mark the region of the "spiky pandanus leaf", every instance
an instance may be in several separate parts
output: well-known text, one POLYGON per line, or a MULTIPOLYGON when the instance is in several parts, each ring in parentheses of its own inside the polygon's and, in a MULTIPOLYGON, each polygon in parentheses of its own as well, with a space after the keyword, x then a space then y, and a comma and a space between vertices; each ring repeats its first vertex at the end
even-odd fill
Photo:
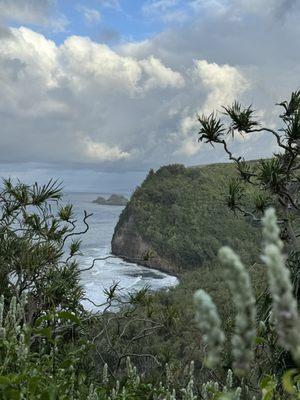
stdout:
POLYGON ((273 158, 269 160, 261 160, 259 163, 257 176, 262 185, 271 190, 271 191, 276 193, 281 190, 286 178, 283 169, 282 164, 278 158, 273 158))
POLYGON ((246 133, 259 126, 258 122, 254 120, 254 116, 255 110, 253 110, 251 105, 246 108, 242 108, 241 104, 235 101, 231 106, 223 107, 225 111, 225 115, 229 116, 231 120, 230 130, 232 134, 236 131, 240 133, 244 132, 246 133))
POLYGON ((265 192, 256 192, 254 196, 254 204, 256 211, 263 212, 264 212, 267 207, 268 207, 270 199, 270 195, 269 197, 265 192))
POLYGON ((198 121, 200 122, 201 128, 198 134, 200 135, 199 139, 197 140, 201 141, 205 141, 205 143, 210 143, 212 146, 214 142, 217 143, 221 141, 222 137, 226 131, 220 119, 213 113, 208 116, 202 115, 203 116, 198 116, 198 121))
POLYGON ((289 119, 287 123, 287 127, 284 129, 285 135, 286 133, 288 143, 290 146, 296 143, 298 146, 298 143, 297 143, 300 139, 300 110, 299 110, 289 119))
POLYGON ((287 120, 294 114, 299 111, 300 111, 300 90, 299 90, 295 92, 292 92, 291 97, 289 101, 284 101, 280 103, 277 103, 277 105, 279 105, 283 107, 285 111, 283 115, 280 116, 282 119, 287 120))
POLYGON ((229 184, 228 189, 228 193, 226 201, 227 205, 231 210, 235 211, 237 207, 241 205, 241 201, 244 195, 244 191, 240 181, 237 179, 232 179, 229 184))

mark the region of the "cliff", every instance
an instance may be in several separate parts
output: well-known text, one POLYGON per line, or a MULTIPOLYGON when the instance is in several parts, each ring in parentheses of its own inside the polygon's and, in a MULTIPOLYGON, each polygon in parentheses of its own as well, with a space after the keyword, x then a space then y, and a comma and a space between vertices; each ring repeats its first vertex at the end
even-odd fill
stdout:
POLYGON ((138 264, 172 274, 173 275, 177 275, 179 271, 178 267, 169 260, 157 254, 152 245, 143 238, 141 234, 137 230, 133 215, 130 215, 127 221, 120 225, 115 231, 112 241, 112 253, 130 262, 134 262, 138 264))
MULTIPOLYGON (((172 165, 163 167, 155 172, 151 170, 141 186, 137 188, 121 214, 112 239, 112 253, 133 262, 170 273, 178 275, 188 270, 193 270, 215 261, 220 246, 228 245, 240 252, 245 262, 253 262, 256 255, 254 243, 260 244, 260 232, 252 222, 231 212, 226 205, 226 194, 229 180, 236 177, 235 165, 231 164, 216 164, 203 167, 186 168, 181 165, 172 165)), ((245 206, 250 202, 251 193, 246 193, 244 198, 245 206)))

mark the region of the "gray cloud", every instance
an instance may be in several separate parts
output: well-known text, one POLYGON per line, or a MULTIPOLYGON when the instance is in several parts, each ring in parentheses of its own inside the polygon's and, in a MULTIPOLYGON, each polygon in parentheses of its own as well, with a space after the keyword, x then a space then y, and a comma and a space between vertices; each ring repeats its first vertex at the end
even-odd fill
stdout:
MULTIPOLYGON (((197 143, 197 122, 195 116, 197 112, 209 111, 237 98, 246 104, 253 103, 266 123, 275 124, 277 113, 272 105, 288 96, 291 91, 299 87, 300 65, 300 54, 295 51, 300 33, 297 21, 299 17, 298 4, 291 2, 284 8, 285 19, 280 23, 273 23, 285 1, 268 0, 268 6, 263 10, 260 2, 254 0, 246 2, 240 1, 236 15, 221 7, 223 1, 206 2, 205 18, 199 14, 186 26, 169 29, 144 42, 124 44, 114 48, 72 35, 60 47, 33 31, 25 28, 13 29, 0 36, 0 108, 1 136, 0 159, 3 164, 36 162, 66 171, 84 169, 97 179, 99 171, 143 171, 166 163, 177 162, 196 164, 226 160, 221 150, 214 150, 197 143)), ((274 141, 266 135, 257 135, 251 139, 246 138, 232 144, 234 151, 250 158, 270 155, 275 147, 274 141)), ((201 1, 192 4, 200 10, 201 1)))
POLYGON ((60 32, 64 31, 69 22, 65 16, 58 13, 57 8, 57 0, 0 0, 0 20, 10 22, 15 22, 23 24, 31 24, 37 26, 48 27, 53 31, 60 32))
POLYGON ((99 36, 98 37, 100 42, 105 43, 111 43, 118 42, 121 38, 121 37, 120 33, 116 30, 112 28, 108 27, 102 27, 100 30, 99 36))
POLYGON ((53 0, 0 0, 0 16, 4 19, 13 20, 17 22, 26 23, 46 23, 49 15, 52 11, 55 4, 53 0))

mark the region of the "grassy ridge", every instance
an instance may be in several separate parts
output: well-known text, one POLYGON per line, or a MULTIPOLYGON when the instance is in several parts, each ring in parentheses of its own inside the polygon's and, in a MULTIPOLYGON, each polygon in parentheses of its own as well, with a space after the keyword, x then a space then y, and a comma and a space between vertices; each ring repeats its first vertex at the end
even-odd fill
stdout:
MULTIPOLYGON (((129 216, 134 216, 137 231, 151 246, 155 252, 176 264, 182 272, 209 264, 214 260, 219 249, 223 245, 229 245, 237 251, 247 263, 252 263, 257 255, 257 249, 260 242, 260 231, 252 222, 239 215, 235 215, 226 205, 226 192, 229 180, 236 177, 236 172, 233 164, 215 164, 210 166, 185 168, 181 165, 173 165, 161 167, 157 172, 151 170, 142 185, 136 190, 127 206, 122 213, 116 229, 128 220, 129 216)), ((244 201, 247 203, 247 196, 244 201)))

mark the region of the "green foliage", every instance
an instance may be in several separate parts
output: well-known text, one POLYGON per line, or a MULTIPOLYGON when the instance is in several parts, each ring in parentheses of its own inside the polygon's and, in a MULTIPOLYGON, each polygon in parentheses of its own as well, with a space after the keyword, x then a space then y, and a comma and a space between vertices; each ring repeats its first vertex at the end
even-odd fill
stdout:
POLYGON ((14 296, 8 306, 4 301, 4 296, 1 297, 0 306, 1 311, 0 328, 0 399, 64 399, 83 398, 88 394, 88 389, 83 371, 77 370, 78 360, 83 357, 89 347, 87 342, 77 343, 73 340, 67 339, 72 331, 74 338, 81 322, 74 314, 64 311, 45 314, 36 320, 34 324, 30 325, 26 322, 28 304, 24 294, 19 304, 14 296))
MULTIPOLYGON (((257 366, 253 366, 253 373, 241 380, 230 371, 230 343, 223 343, 225 348, 221 355, 222 359, 212 376, 203 363, 206 355, 205 341, 193 320, 194 308, 191 294, 200 286, 210 293, 222 316, 222 328, 229 336, 234 332, 233 313, 229 291, 224 284, 223 267, 216 263, 213 251, 210 258, 201 255, 206 262, 191 270, 182 269, 180 286, 168 291, 152 294, 145 288, 125 299, 119 296, 117 283, 106 289, 107 300, 102 315, 89 315, 79 306, 83 295, 79 282, 79 269, 74 258, 81 250, 71 206, 59 207, 59 192, 49 193, 49 185, 42 191, 37 187, 25 187, 19 183, 9 187, 9 194, 2 194, 2 224, 1 261, 10 260, 9 269, 2 263, 1 269, 4 279, 1 283, 0 318, 0 398, 6 399, 131 400, 147 399, 158 400, 185 400, 250 399, 261 390, 264 399, 274 398, 284 390, 291 396, 297 396, 298 371, 289 372, 284 375, 283 384, 266 361, 273 356, 270 349, 277 348, 275 327, 271 324, 260 330, 257 339, 257 366), (14 241, 21 244, 22 254, 14 241), (50 197, 46 200, 45 189, 50 197), (118 313, 112 306, 117 304, 118 313), (48 257, 51 248, 51 263, 48 257)), ((220 201, 227 175, 234 174, 231 166, 187 169, 179 165, 161 168, 157 173, 151 173, 129 207, 136 206, 137 217, 148 217, 153 211, 157 222, 171 207, 179 205, 178 217, 182 218, 179 231, 181 240, 188 236, 188 228, 194 231, 193 240, 201 233, 191 223, 193 217, 197 222, 204 219, 201 232, 209 226, 214 215, 214 226, 218 215, 223 217, 227 205, 220 201), (201 192, 203 203, 192 204, 201 192), (214 176, 216 185, 212 188, 208 178, 214 176), (184 201, 192 217, 184 214, 184 201), (210 208, 209 200, 215 200, 215 208, 210 208), (157 182, 161 182, 160 190, 155 190, 157 182), (138 204, 147 199, 144 206, 138 204), (187 229, 183 221, 189 224, 187 229)), ((222 241, 222 235, 236 228, 239 239, 231 242, 239 245, 245 260, 253 261, 254 247, 249 241, 250 232, 256 233, 256 229, 242 218, 233 219, 214 230, 221 238, 215 240, 216 248, 222 241)), ((256 297, 260 294, 265 281, 264 272, 258 264, 253 264, 248 270, 256 297)), ((201 237, 201 246, 212 248, 213 233, 207 239, 201 237)), ((237 286, 247 295, 243 270, 237 286)), ((191 249, 191 244, 180 256, 183 261, 191 249)), ((246 202, 251 194, 246 192, 241 201, 246 202)), ((242 310, 236 297, 236 310, 242 310)), ((169 227, 160 235, 168 235, 169 227)), ((211 318, 211 322, 218 320, 221 326, 221 319, 211 318)), ((244 309, 246 316, 248 304, 244 309)))
POLYGON ((213 113, 208 116, 209 117, 204 116, 206 115, 198 116, 198 121, 199 121, 201 125, 199 141, 205 141, 205 143, 210 143, 212 146, 214 142, 218 142, 221 141, 223 134, 224 136, 225 131, 224 127, 220 120, 216 117, 214 113, 213 113))
MULTIPOLYGON (((233 364, 234 370, 238 376, 242 374, 245 378, 244 383, 251 383, 251 378, 263 360, 260 353, 267 350, 271 355, 275 346, 282 347, 290 353, 295 363, 295 369, 286 369, 280 379, 273 374, 266 374, 262 377, 254 380, 254 384, 262 391, 261 395, 262 399, 279 399, 288 395, 291 398, 299 398, 300 390, 300 362, 299 351, 300 347, 299 332, 300 315, 297 310, 296 300, 293 294, 289 270, 285 264, 285 259, 283 253, 283 243, 280 238, 280 230, 276 218, 275 209, 266 210, 263 220, 263 259, 268 271, 269 288, 272 299, 272 307, 269 318, 267 320, 268 330, 264 321, 257 322, 253 317, 256 313, 256 306, 251 294, 250 276, 231 248, 224 248, 220 250, 220 257, 227 269, 232 270, 227 276, 228 283, 231 289, 233 300, 236 304, 236 327, 245 331, 239 337, 238 347, 234 345, 235 336, 233 336, 232 352, 235 360, 235 352, 238 351, 240 357, 248 357, 248 362, 241 364, 233 364), (257 331, 261 336, 254 339, 257 331), (248 332, 252 333, 248 338, 248 332)), ((199 293, 207 306, 203 307, 203 301, 196 302, 196 314, 199 321, 199 326, 204 332, 207 344, 217 336, 223 333, 220 328, 220 322, 216 307, 207 294, 201 290, 195 293, 195 299, 199 299, 199 293)), ((215 357, 215 348, 208 347, 209 357, 215 357)))
POLYGON ((248 132, 252 129, 259 125, 253 118, 254 112, 250 106, 246 108, 242 109, 242 106, 238 102, 234 102, 231 106, 223 107, 227 115, 230 117, 231 121, 230 131, 232 134, 236 131, 241 132, 248 132))
POLYGON ((233 165, 229 164, 220 164, 203 167, 186 168, 181 165, 173 165, 162 167, 155 173, 149 174, 140 188, 136 190, 129 203, 121 215, 116 231, 131 217, 134 219, 134 227, 158 255, 165 258, 178 267, 180 272, 200 267, 215 259, 218 249, 223 245, 230 245, 241 250, 249 262, 253 262, 255 258, 254 243, 258 243, 259 233, 254 226, 243 218, 233 214, 226 208, 226 203, 243 201, 246 205, 251 202, 251 195, 248 190, 244 193, 240 182, 236 180, 237 174, 233 165), (232 191, 229 198, 224 202, 227 182, 230 178, 232 179, 232 191))
POLYGON ((80 300, 82 296, 82 291, 79 281, 79 273, 77 265, 72 257, 79 252, 80 241, 71 241, 75 227, 72 206, 68 205, 64 206, 58 205, 61 198, 61 188, 57 183, 51 181, 47 184, 40 186, 35 183, 31 186, 25 185, 19 182, 15 184, 10 180, 3 180, 3 187, 0 192, 0 261, 1 291, 8 298, 15 296, 19 299, 23 293, 27 293, 30 306, 28 318, 34 320, 45 311, 58 308, 75 311, 80 308, 80 300), (62 256, 70 244, 69 256, 67 260, 62 256))

